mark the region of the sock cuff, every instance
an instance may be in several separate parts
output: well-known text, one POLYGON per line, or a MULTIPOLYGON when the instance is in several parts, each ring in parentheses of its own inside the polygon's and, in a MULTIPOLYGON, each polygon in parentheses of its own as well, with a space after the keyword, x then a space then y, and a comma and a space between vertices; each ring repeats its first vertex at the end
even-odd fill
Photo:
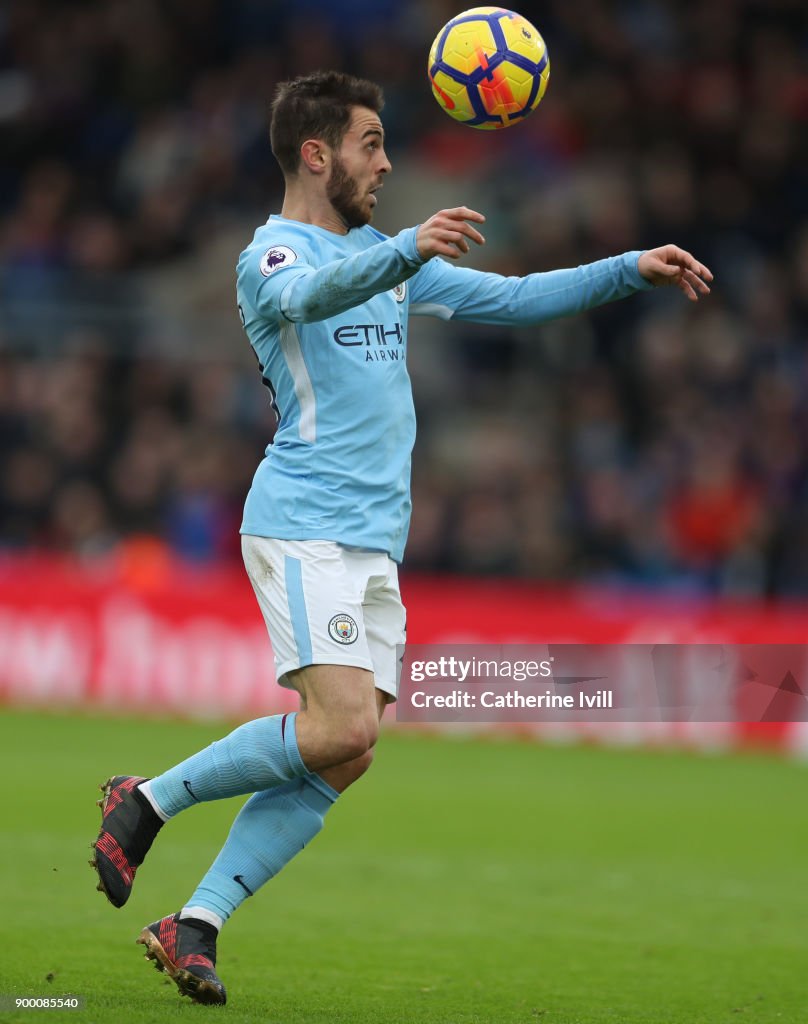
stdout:
POLYGON ((302 759, 297 743, 296 732, 296 724, 297 712, 293 712, 284 716, 285 720, 282 724, 282 732, 283 742, 291 770, 297 776, 307 775, 308 770, 302 759))
POLYGON ((165 823, 169 820, 170 816, 160 806, 157 801, 152 789, 151 780, 147 780, 135 788, 142 795, 152 808, 157 816, 165 823))
POLYGON ((192 919, 202 921, 209 924, 220 931, 224 923, 224 919, 218 914, 207 908, 195 905, 188 905, 183 907, 180 913, 180 920, 192 919))

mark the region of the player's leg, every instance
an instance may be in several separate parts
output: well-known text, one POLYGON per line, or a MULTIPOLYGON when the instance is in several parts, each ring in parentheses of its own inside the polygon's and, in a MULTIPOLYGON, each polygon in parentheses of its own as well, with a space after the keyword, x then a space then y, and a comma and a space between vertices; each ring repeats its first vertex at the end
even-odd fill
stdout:
POLYGON ((341 546, 327 541, 281 541, 247 536, 243 538, 244 561, 268 628, 280 683, 301 695, 301 711, 248 722, 223 739, 140 787, 161 817, 168 818, 197 802, 265 790, 306 774, 362 757, 374 745, 378 732, 373 663, 364 626, 363 599, 368 586, 363 559, 349 556, 341 546))
MULTIPOLYGON (((367 552, 344 552, 344 557, 350 571, 365 582, 361 611, 364 638, 373 668, 372 676, 377 719, 369 724, 369 733, 365 733, 368 749, 363 755, 340 764, 319 769, 319 775, 338 792, 342 792, 368 770, 372 762, 377 731, 375 724, 381 722, 386 706, 397 699, 402 655, 406 637, 406 612, 401 599, 396 564, 385 555, 367 552)), ((311 713, 306 725, 307 733, 303 743, 309 743, 329 717, 331 708, 330 691, 316 686, 307 689, 307 680, 318 675, 301 674, 298 680, 296 674, 290 676, 301 695, 301 706, 311 713)), ((352 696, 365 691, 357 687, 352 696)))
MULTIPOLYGON (((374 747, 378 737, 380 717, 378 707, 379 698, 372 671, 340 665, 311 665, 289 673, 285 681, 300 694, 300 709, 297 720, 297 735, 300 752, 310 770, 317 772, 361 758, 374 747)), ((356 627, 362 630, 363 624, 356 627)))
MULTIPOLYGON (((223 848, 182 911, 182 916, 206 920, 219 929, 248 896, 252 895, 274 876, 316 836, 323 827, 325 816, 340 794, 368 768, 372 755, 370 750, 362 750, 358 757, 349 758, 346 763, 308 774, 285 784, 252 795, 236 817, 223 848)), ((301 695, 302 719, 311 723, 310 735, 315 737, 319 729, 319 715, 328 716, 332 707, 335 720, 349 730, 351 710, 362 719, 368 706, 358 698, 367 673, 354 670, 354 675, 343 666, 315 665, 294 672, 293 680, 301 695)), ((373 690, 368 695, 376 729, 384 706, 384 697, 373 690)))
POLYGON ((91 863, 99 874, 99 888, 117 908, 123 906, 131 892, 135 874, 163 823, 195 803, 267 790, 319 770, 359 758, 371 748, 378 732, 371 658, 362 621, 362 597, 366 586, 360 577, 349 574, 341 547, 329 542, 290 542, 244 537, 245 564, 270 632, 280 680, 286 685, 300 690, 304 698, 300 712, 257 719, 244 725, 152 780, 116 775, 104 787, 102 822, 91 863), (311 704, 307 704, 303 672, 325 671, 329 682, 321 699, 313 688, 311 704))
POLYGON ((94 845, 95 855, 91 863, 99 874, 99 888, 117 908, 123 906, 130 895, 135 875, 163 823, 181 811, 199 802, 250 793, 289 782, 309 772, 297 746, 295 731, 295 713, 259 719, 245 724, 155 779, 148 780, 135 776, 115 776, 103 788, 101 829, 94 845))
MULTIPOLYGON (((370 703, 355 698, 365 692, 367 672, 336 665, 330 673, 328 666, 311 666, 313 673, 326 672, 328 700, 313 698, 310 712, 303 711, 298 719, 302 724, 302 757, 315 771, 319 768, 326 785, 340 793, 368 769, 372 759, 372 746, 375 742, 378 720, 370 720, 370 703), (346 692, 352 695, 350 700, 337 696, 346 692), (332 699, 334 706, 329 718, 329 703, 332 699), (340 762, 332 766, 334 757, 340 762)), ((143 862, 157 834, 168 816, 158 813, 141 788, 148 781, 140 777, 117 776, 110 779, 103 787, 101 830, 94 844, 95 854, 90 863, 99 873, 98 887, 117 908, 123 906, 129 898, 137 869, 143 862)), ((282 799, 304 805, 322 803, 308 774, 274 787, 283 791, 282 799)), ((193 775, 202 771, 217 745, 174 769, 181 775, 193 775)), ((213 778, 216 789, 211 790, 211 782, 191 788, 187 779, 182 780, 196 798, 213 799, 225 796, 220 779, 213 778)), ((307 816, 314 835, 322 826, 322 819, 315 814, 307 816)), ((246 730, 241 728, 219 743, 236 743, 246 730)), ((246 783, 250 790, 256 788, 257 781, 254 777, 246 783)))
POLYGON ((303 681, 309 674, 328 681, 322 687, 323 697, 315 696, 309 701, 304 699, 299 711, 250 721, 158 777, 141 784, 138 788, 149 798, 158 814, 166 820, 196 803, 261 791, 362 755, 375 743, 378 731, 372 671, 354 666, 318 664, 287 673, 286 684, 305 694, 303 681))
MULTIPOLYGON (((250 796, 237 816, 222 850, 182 910, 144 928, 137 941, 146 946, 148 956, 173 979, 182 993, 198 1002, 223 1004, 226 1000, 225 987, 216 973, 216 943, 221 927, 248 896, 254 895, 315 837, 322 828, 324 816, 342 792, 365 772, 372 758, 372 749, 355 759, 250 796)), ((332 700, 337 708, 349 705, 338 681, 329 675, 329 666, 314 666, 300 671, 297 682, 305 691, 304 704, 327 707, 332 700)), ((376 690, 377 717, 381 718, 388 696, 376 690)))
POLYGON ((141 787, 159 814, 167 819, 196 802, 264 790, 307 774, 358 758, 374 745, 378 732, 373 664, 363 621, 363 600, 367 587, 363 559, 349 556, 341 546, 327 541, 287 541, 245 536, 243 540, 244 561, 271 638, 279 683, 301 694, 301 711, 252 721, 141 787))
POLYGON ((352 743, 359 752, 365 746, 366 752, 337 765, 318 767, 318 775, 340 793, 368 770, 373 760, 373 750, 385 707, 397 698, 402 654, 406 638, 406 612, 401 599, 396 564, 384 554, 343 550, 342 557, 351 577, 362 581, 363 588, 360 633, 373 669, 353 688, 344 690, 336 700, 328 676, 322 681, 318 666, 290 674, 287 678, 301 696, 301 707, 306 713, 301 742, 307 764, 317 764, 317 750, 323 747, 322 737, 332 732, 336 720, 338 733, 347 736, 353 732, 352 743), (369 712, 368 681, 372 683, 375 714, 369 712), (347 696, 349 704, 341 704, 347 696))
MULTIPOLYGON (((315 837, 323 827, 325 816, 340 794, 366 771, 372 761, 372 749, 349 761, 253 795, 247 800, 235 820, 223 848, 182 911, 182 916, 205 920, 219 928, 248 896, 252 895, 275 875, 315 837)), ((314 666, 300 671, 305 677, 309 704, 320 699, 326 706, 337 691, 335 680, 329 678, 328 666, 314 666)), ((383 713, 386 700, 378 691, 377 722, 383 713)))
MULTIPOLYGON (((144 929, 139 940, 176 981, 181 991, 198 1001, 225 1002, 224 988, 214 971, 218 930, 240 904, 270 879, 322 829, 324 815, 342 791, 365 772, 370 763, 380 718, 389 699, 395 662, 394 649, 388 641, 388 656, 378 664, 388 692, 377 691, 371 671, 350 666, 316 664, 290 671, 281 681, 298 689, 301 701, 299 738, 304 757, 316 765, 327 762, 322 749, 345 755, 348 760, 252 796, 238 815, 222 851, 182 911, 144 929), (186 949, 200 950, 203 937, 204 949, 185 971, 178 967, 186 949)), ((361 594, 361 604, 354 609, 350 591, 336 604, 355 613, 334 615, 334 605, 323 618, 312 605, 313 616, 324 622, 339 619, 342 625, 331 633, 331 639, 343 647, 357 644, 356 652, 342 655, 377 667, 378 640, 371 655, 364 623, 365 613, 371 617, 371 634, 375 634, 380 624, 375 613, 375 587, 362 574, 368 562, 358 559, 358 565, 348 560, 352 590, 361 594)), ((314 657, 327 657, 331 649, 314 640, 314 657)), ((269 623, 275 652, 284 650, 269 623)), ((375 556, 371 563, 378 568, 381 557, 375 556)), ((399 640, 398 634, 392 635, 392 645, 399 640)), ((399 616, 403 627, 403 608, 399 616)))
POLYGON ((164 822, 195 803, 249 793, 286 783, 307 773, 308 769, 301 756, 295 734, 296 713, 259 719, 244 724, 226 736, 154 779, 124 776, 113 777, 103 787, 101 828, 94 844, 95 856, 91 863, 99 873, 99 888, 117 908, 123 906, 130 894, 136 873, 164 822))

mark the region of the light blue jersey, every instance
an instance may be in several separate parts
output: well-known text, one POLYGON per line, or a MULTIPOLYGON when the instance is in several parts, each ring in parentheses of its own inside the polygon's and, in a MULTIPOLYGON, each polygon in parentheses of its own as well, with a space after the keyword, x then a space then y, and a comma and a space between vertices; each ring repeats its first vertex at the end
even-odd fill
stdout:
POLYGON ((387 552, 396 561, 402 560, 410 518, 410 459, 415 437, 415 417, 406 362, 408 317, 411 313, 497 324, 526 325, 565 316, 651 287, 637 272, 638 251, 573 269, 511 278, 454 266, 436 257, 424 264, 415 247, 416 228, 407 228, 391 239, 367 225, 340 235, 312 225, 272 216, 238 260, 238 308, 279 419, 276 435, 256 473, 246 501, 242 533, 288 540, 324 539, 355 547, 387 552))

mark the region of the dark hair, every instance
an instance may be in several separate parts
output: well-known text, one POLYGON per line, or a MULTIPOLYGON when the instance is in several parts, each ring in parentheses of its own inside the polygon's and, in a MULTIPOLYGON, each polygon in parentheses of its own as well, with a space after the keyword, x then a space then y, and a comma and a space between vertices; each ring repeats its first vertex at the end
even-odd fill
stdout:
POLYGON ((305 139, 320 138, 333 148, 339 148, 351 120, 351 108, 355 106, 367 107, 379 115, 384 105, 382 90, 374 83, 336 71, 320 71, 278 84, 271 106, 270 137, 272 151, 286 176, 296 174, 300 165, 300 148, 305 139))

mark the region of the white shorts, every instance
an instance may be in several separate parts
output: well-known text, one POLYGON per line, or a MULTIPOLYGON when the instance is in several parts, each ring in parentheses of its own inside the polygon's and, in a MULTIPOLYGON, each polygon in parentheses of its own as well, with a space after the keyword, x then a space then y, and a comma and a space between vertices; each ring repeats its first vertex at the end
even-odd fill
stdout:
POLYGON ((393 699, 397 697, 400 672, 400 647, 405 643, 405 610, 401 600, 396 564, 387 554, 351 548, 326 540, 293 541, 242 535, 242 551, 245 565, 263 615, 274 653, 279 684, 291 689, 285 673, 312 664, 335 664, 359 667, 374 672, 375 686, 393 699))

